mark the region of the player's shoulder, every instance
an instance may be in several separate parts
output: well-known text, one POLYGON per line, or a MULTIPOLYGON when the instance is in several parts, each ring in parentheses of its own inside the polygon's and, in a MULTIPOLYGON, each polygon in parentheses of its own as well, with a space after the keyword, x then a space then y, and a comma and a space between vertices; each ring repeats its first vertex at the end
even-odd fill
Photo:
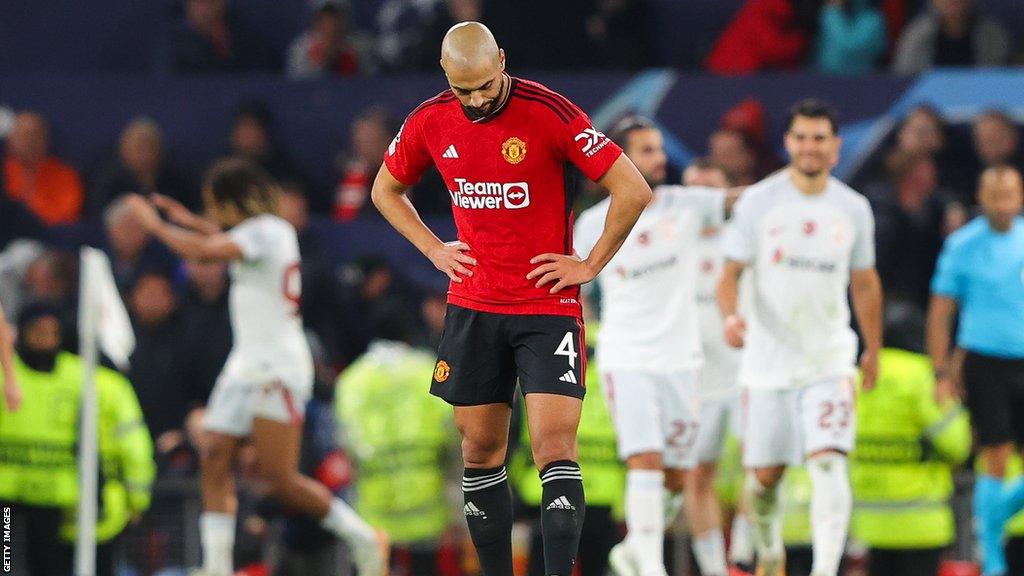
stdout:
POLYGON ((870 212, 871 210, 870 203, 866 197, 841 180, 831 175, 829 181, 829 185, 838 201, 847 205, 856 210, 870 212))
POLYGON ((513 77, 510 98, 517 99, 540 111, 545 113, 565 124, 570 124, 584 113, 579 107, 566 97, 538 82, 522 78, 513 77))
POLYGON ((989 228, 988 223, 984 215, 976 217, 956 231, 949 235, 945 242, 946 250, 963 250, 983 239, 986 235, 989 228))
POLYGON ((446 106, 458 101, 455 95, 450 89, 445 89, 434 96, 425 100, 411 111, 407 117, 407 122, 413 119, 419 121, 446 109, 446 106))
POLYGON ((747 187, 738 200, 735 208, 736 212, 760 211, 777 204, 776 200, 790 191, 791 186, 789 183, 788 174, 784 168, 747 187))

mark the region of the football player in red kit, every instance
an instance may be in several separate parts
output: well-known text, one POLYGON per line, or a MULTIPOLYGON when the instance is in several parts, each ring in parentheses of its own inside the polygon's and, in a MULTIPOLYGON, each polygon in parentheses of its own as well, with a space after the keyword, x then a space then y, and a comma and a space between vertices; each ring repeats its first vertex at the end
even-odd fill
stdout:
POLYGON ((409 116, 388 150, 371 194, 383 216, 450 278, 449 307, 430 392, 452 404, 461 436, 465 471, 463 483, 467 521, 485 576, 512 576, 511 533, 513 509, 504 465, 511 407, 517 379, 525 396, 533 454, 543 483, 542 522, 546 575, 571 575, 584 514, 582 476, 576 460, 576 433, 584 394, 585 352, 579 285, 592 280, 616 252, 650 199, 650 188, 620 148, 594 127, 587 115, 566 98, 536 83, 506 74, 505 56, 488 29, 477 22, 464 22, 450 29, 441 46, 441 64, 451 88, 419 105, 409 116), (586 260, 574 256, 570 163, 611 192, 611 205, 601 237, 586 260), (420 219, 405 194, 429 166, 437 165, 451 197, 459 240, 443 243, 420 219))

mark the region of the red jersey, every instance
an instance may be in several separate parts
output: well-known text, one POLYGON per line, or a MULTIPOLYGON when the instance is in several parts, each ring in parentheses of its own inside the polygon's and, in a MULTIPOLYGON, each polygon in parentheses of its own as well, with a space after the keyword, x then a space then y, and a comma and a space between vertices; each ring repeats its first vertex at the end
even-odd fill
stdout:
POLYGON ((492 313, 580 316, 579 286, 570 286, 555 294, 549 294, 552 283, 536 289, 537 279, 529 280, 525 276, 538 265, 529 261, 541 253, 573 254, 573 217, 568 162, 574 164, 592 181, 602 177, 623 151, 594 127, 587 115, 567 99, 537 83, 509 76, 509 94, 503 105, 486 117, 473 121, 450 89, 424 102, 410 114, 384 156, 387 168, 397 180, 411 187, 432 164, 437 166, 450 194, 459 239, 470 246, 469 254, 477 260, 473 276, 449 285, 448 302, 465 308, 492 313))

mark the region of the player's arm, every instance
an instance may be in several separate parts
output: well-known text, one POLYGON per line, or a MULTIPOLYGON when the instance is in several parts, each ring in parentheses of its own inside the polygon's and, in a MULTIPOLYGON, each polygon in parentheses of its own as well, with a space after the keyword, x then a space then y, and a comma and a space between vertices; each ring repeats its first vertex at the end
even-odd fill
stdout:
POLYGON ((15 411, 19 409, 22 399, 22 391, 18 383, 14 367, 13 338, 2 308, 0 306, 0 364, 3 374, 5 404, 8 411, 15 411))
POLYGON ((726 259, 722 272, 716 288, 716 299, 723 318, 724 337, 727 343, 731 346, 738 348, 743 346, 746 329, 745 321, 738 315, 738 299, 740 279, 746 264, 737 260, 726 259))
POLYGON ((850 291, 854 309, 865 347, 860 363, 863 374, 863 386, 865 390, 871 390, 874 386, 877 378, 878 368, 878 357, 882 344, 882 303, 883 299, 881 282, 875 267, 851 270, 851 280, 850 291))
POLYGON ((459 283, 463 281, 460 276, 472 276, 473 272, 469 267, 476 265, 477 261, 466 253, 471 248, 465 243, 460 241, 444 243, 430 230, 422 220, 406 194, 409 187, 394 177, 385 164, 381 165, 371 191, 371 197, 374 204, 394 228, 398 231, 434 264, 437 269, 444 273, 454 282, 459 283))
POLYGON ((242 249, 228 234, 221 232, 206 234, 192 230, 185 229, 165 221, 160 216, 155 206, 141 196, 132 195, 127 200, 129 206, 141 225, 180 257, 187 259, 222 261, 238 260, 243 258, 242 249))
POLYGON ((537 288, 549 283, 554 283, 549 292, 553 294, 568 286, 586 283, 595 278, 619 249, 652 197, 651 189, 633 164, 624 154, 620 155, 597 182, 609 191, 610 203, 603 230, 586 259, 581 259, 574 255, 548 253, 539 255, 531 259, 531 264, 541 264, 527 275, 527 279, 537 279, 537 288))
POLYGON ((149 200, 161 211, 165 214, 168 220, 177 225, 207 235, 212 235, 222 232, 221 228, 214 222, 192 212, 174 198, 155 193, 149 196, 149 200))

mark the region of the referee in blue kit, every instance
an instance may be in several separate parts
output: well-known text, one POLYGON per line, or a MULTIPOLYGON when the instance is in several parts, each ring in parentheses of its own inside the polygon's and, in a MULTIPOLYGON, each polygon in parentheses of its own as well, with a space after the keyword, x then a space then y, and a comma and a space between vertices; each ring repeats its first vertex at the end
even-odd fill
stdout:
POLYGON ((932 360, 940 393, 960 393, 957 383, 962 381, 985 472, 976 479, 973 505, 984 559, 983 570, 985 576, 1002 576, 1008 572, 1001 540, 1005 521, 1024 507, 1024 480, 1004 485, 1006 464, 1014 445, 1024 446, 1024 219, 1021 215, 1024 191, 1020 172, 1011 166, 986 168, 979 181, 978 200, 984 213, 946 239, 932 282, 928 327, 928 350, 932 360), (956 344, 965 351, 960 375, 953 373, 950 337, 952 323, 958 308, 960 312, 956 344))

